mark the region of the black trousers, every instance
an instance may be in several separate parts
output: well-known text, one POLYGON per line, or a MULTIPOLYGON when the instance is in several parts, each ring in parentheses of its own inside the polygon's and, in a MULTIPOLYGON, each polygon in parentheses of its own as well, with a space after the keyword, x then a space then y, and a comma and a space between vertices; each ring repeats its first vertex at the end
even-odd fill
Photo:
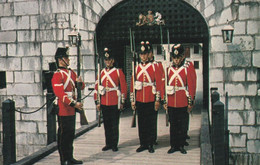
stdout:
POLYGON ((153 145, 155 137, 156 131, 156 112, 154 108, 154 102, 145 103, 137 102, 136 103, 136 107, 138 118, 138 131, 139 135, 140 145, 145 146, 153 145))
POLYGON ((69 160, 73 158, 73 144, 75 133, 75 116, 58 116, 58 126, 59 124, 58 131, 58 149, 60 156, 61 163, 62 162, 69 160))
POLYGON ((175 148, 182 147, 183 147, 186 140, 187 130, 189 114, 187 111, 187 107, 182 107, 178 108, 168 107, 169 118, 170 124, 170 143, 171 147, 177 147, 175 148))
POLYGON ((105 133, 105 138, 106 146, 113 147, 117 147, 119 139, 119 122, 120 112, 117 105, 115 106, 107 106, 101 105, 102 112, 103 116, 104 127, 105 133))

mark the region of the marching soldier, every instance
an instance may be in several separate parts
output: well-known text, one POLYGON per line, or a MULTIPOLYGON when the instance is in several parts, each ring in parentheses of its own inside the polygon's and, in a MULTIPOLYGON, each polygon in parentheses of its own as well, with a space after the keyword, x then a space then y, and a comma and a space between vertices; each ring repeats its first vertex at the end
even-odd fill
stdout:
MULTIPOLYGON (((164 77, 164 72, 163 67, 161 62, 158 62, 154 60, 153 48, 149 41, 146 41, 146 43, 148 50, 148 56, 149 62, 151 62, 154 66, 156 71, 156 75, 157 73, 160 81, 160 84, 156 84, 157 87, 160 88, 162 84, 162 82, 161 82, 164 77)), ((158 145, 157 138, 157 129, 158 113, 158 109, 155 114, 156 115, 155 118, 155 127, 154 144, 157 145, 158 145)))
POLYGON ((154 153, 153 142, 154 144, 154 137, 156 128, 155 127, 155 123, 156 111, 158 110, 160 103, 159 104, 160 98, 160 89, 156 86, 159 82, 159 77, 157 73, 156 75, 155 68, 153 64, 149 62, 148 57, 148 46, 143 42, 141 42, 141 46, 137 49, 141 60, 140 64, 136 66, 135 71, 135 77, 132 77, 132 81, 130 91, 130 97, 132 109, 137 111, 138 117, 138 129, 139 133, 140 147, 135 152, 141 152, 147 149, 150 153, 154 153), (136 96, 133 95, 133 90, 136 90, 136 96), (135 81, 134 86, 133 83, 134 79, 135 81))
POLYGON ((185 59, 184 54, 184 48, 181 44, 177 44, 172 47, 171 57, 172 59, 172 66, 168 67, 165 74, 166 74, 167 86, 162 86, 163 88, 162 92, 167 92, 162 96, 166 95, 168 102, 164 102, 164 109, 168 109, 170 125, 170 143, 171 147, 168 151, 169 154, 179 150, 183 154, 187 153, 184 147, 186 139, 188 124, 189 112, 191 111, 194 104, 196 89, 196 73, 193 64, 185 59))
POLYGON ((59 124, 58 133, 58 149, 60 156, 61 165, 74 164, 83 164, 83 162, 73 158, 73 144, 75 132, 75 109, 82 110, 83 104, 76 101, 75 90, 77 81, 82 83, 82 91, 86 85, 82 81, 81 77, 77 77, 76 73, 68 67, 70 64, 70 60, 68 54, 68 48, 58 48, 55 55, 55 59, 58 66, 58 70, 54 74, 52 80, 52 85, 54 93, 58 99, 58 104, 59 108, 58 115, 58 126, 59 124))
POLYGON ((105 134, 106 144, 102 149, 102 151, 106 151, 111 149, 115 152, 118 151, 119 131, 119 124, 120 110, 122 110, 124 106, 125 101, 127 92, 127 86, 124 73, 121 69, 114 67, 114 59, 113 55, 109 49, 105 48, 104 58, 104 62, 106 66, 100 73, 100 82, 96 82, 94 98, 96 105, 98 111, 102 111, 103 117, 105 134), (101 103, 98 102, 98 98, 97 91, 101 96, 100 97, 101 103))

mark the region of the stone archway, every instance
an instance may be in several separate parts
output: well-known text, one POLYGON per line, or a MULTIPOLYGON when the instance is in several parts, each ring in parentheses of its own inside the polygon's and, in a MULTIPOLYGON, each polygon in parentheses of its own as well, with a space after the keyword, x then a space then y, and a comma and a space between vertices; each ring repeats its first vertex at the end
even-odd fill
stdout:
POLYGON ((130 35, 129 28, 135 33, 135 43, 137 44, 144 40, 149 40, 151 43, 156 44, 167 43, 167 29, 169 32, 169 37, 170 43, 199 43, 203 45, 203 52, 202 56, 203 62, 203 66, 202 70, 203 76, 203 96, 204 100, 203 102, 204 108, 208 107, 208 99, 209 88, 208 90, 209 83, 208 70, 209 66, 208 61, 209 43, 209 33, 207 24, 201 14, 189 4, 183 1, 175 0, 146 0, 142 1, 138 0, 127 0, 119 3, 110 9, 101 19, 96 28, 98 45, 99 53, 102 54, 102 49, 107 46, 114 50, 117 61, 121 61, 119 67, 124 69, 126 65, 127 57, 132 55, 126 53, 125 46, 130 45, 130 35), (145 16, 150 9, 155 15, 155 11, 161 13, 162 17, 166 24, 161 26, 155 25, 151 26, 147 25, 141 26, 136 26, 136 23, 139 22, 138 17, 141 12, 145 16))

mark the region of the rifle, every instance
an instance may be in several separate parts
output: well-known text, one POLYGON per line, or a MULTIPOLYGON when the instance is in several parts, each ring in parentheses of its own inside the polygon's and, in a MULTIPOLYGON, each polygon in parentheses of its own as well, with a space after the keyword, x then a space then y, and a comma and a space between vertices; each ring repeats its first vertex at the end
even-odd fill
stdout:
MULTIPOLYGON (((167 88, 167 80, 168 82, 167 77, 168 77, 167 68, 167 63, 165 62, 165 68, 164 66, 165 72, 165 99, 166 105, 168 103, 167 88)), ((166 107, 166 126, 169 126, 169 119, 168 110, 166 107)), ((170 44, 169 35, 169 31, 167 28, 167 33, 168 47, 168 52, 170 52, 170 44)), ((165 59, 166 61, 166 53, 165 55, 165 59)))
MULTIPOLYGON (((96 34, 95 32, 94 35, 95 49, 94 49, 96 56, 97 54, 97 63, 98 61, 97 67, 98 71, 97 69, 97 83, 98 81, 97 88, 97 103, 100 104, 100 94, 99 90, 100 82, 100 59, 97 47, 97 43, 96 34)), ((98 127, 101 127, 101 111, 102 110, 98 111, 98 127)))
MULTIPOLYGON (((77 40, 78 38, 77 51, 77 74, 79 78, 80 75, 80 51, 81 41, 81 37, 79 33, 78 32, 78 36, 77 40)), ((80 113, 80 124, 83 125, 88 125, 88 121, 85 114, 84 110, 80 110, 76 109, 76 111, 80 113)), ((81 102, 81 92, 82 82, 77 82, 77 102, 81 102)))
MULTIPOLYGON (((133 55, 132 64, 132 77, 133 79, 132 78, 133 82, 132 80, 133 85, 132 83, 133 87, 133 100, 135 103, 135 48, 134 33, 133 35, 130 27, 130 41, 131 51, 133 55)), ((133 114, 131 126, 132 128, 135 127, 136 127, 136 110, 133 110, 133 114)))

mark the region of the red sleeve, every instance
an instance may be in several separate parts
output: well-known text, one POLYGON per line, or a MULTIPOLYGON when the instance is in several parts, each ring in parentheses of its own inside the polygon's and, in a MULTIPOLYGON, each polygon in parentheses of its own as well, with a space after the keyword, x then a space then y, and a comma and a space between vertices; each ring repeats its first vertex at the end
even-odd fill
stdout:
POLYGON ((124 73, 123 73, 122 69, 119 69, 119 77, 120 83, 121 95, 122 93, 124 95, 124 99, 126 99, 127 95, 127 85, 124 73))
POLYGON ((188 80, 187 79, 188 83, 188 87, 189 93, 192 99, 196 98, 195 97, 196 91, 196 84, 197 80, 196 80, 197 78, 194 66, 192 62, 190 62, 188 69, 188 74, 187 72, 188 76, 187 74, 188 80))

